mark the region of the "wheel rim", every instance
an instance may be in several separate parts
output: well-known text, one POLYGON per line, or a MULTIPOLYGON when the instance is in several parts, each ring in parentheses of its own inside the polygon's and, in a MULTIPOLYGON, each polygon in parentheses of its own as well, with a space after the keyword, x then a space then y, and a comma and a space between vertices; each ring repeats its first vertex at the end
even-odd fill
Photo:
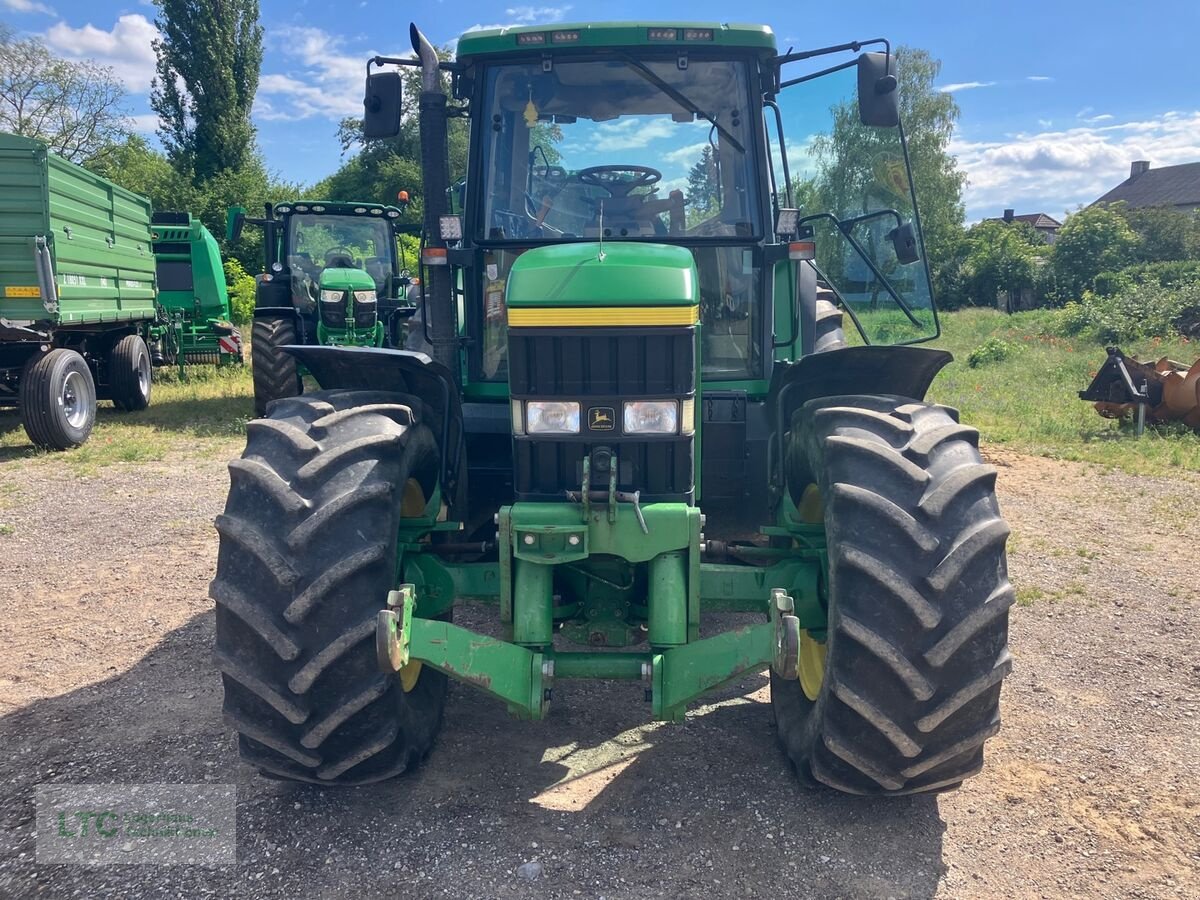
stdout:
POLYGON ((137 376, 139 391, 143 397, 147 396, 150 390, 151 374, 150 360, 146 351, 139 354, 137 362, 137 376))
POLYGON ((73 428, 81 428, 86 422, 88 415, 88 406, 87 399, 88 393, 86 381, 82 373, 73 370, 67 374, 64 380, 60 397, 60 402, 67 422, 73 428))
POLYGON ((822 687, 827 655, 827 645, 814 639, 807 630, 801 630, 800 634, 798 676, 805 695, 810 701, 816 701, 822 687))
MULTIPOLYGON (((808 631, 802 629, 800 633, 798 676, 805 695, 810 701, 816 701, 822 685, 827 655, 826 643, 815 640, 808 631)), ((824 520, 823 498, 818 486, 814 483, 806 486, 797 511, 801 521, 808 524, 821 524, 824 520)))
MULTIPOLYGON (((401 503, 401 518, 413 518, 423 515, 427 504, 424 491, 420 483, 415 479, 409 478, 404 485, 401 503)), ((406 693, 411 692, 416 686, 420 677, 423 666, 422 661, 414 659, 402 667, 398 673, 402 690, 406 693)))

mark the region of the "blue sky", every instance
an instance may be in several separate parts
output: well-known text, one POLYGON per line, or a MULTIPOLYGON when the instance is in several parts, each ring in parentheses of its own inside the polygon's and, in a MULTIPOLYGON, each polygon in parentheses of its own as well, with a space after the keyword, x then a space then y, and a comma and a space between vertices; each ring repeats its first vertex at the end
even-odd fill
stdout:
MULTIPOLYGON (((998 213, 1006 207, 1058 216, 1092 200, 1128 176, 1130 160, 1146 158, 1156 167, 1200 160, 1200 88, 1196 79, 1194 40, 1200 29, 1200 3, 1194 0, 1137 3, 1063 0, 947 3, 770 4, 749 0, 736 4, 737 21, 771 24, 782 46, 812 47, 878 36, 927 49, 944 63, 938 86, 953 93, 963 111, 952 147, 969 179, 966 197, 969 221, 998 213)), ((366 57, 407 52, 407 24, 414 19, 435 43, 449 43, 469 27, 641 17, 648 5, 614 0, 597 16, 594 4, 570 3, 530 6, 474 0, 405 3, 353 0, 333 4, 311 0, 261 0, 267 47, 255 118, 268 166, 290 180, 311 182, 334 170, 340 161, 334 133, 336 119, 359 110, 366 57)), ((39 35, 61 55, 95 58, 113 67, 130 91, 130 111, 139 129, 152 134, 155 125, 146 99, 153 70, 154 7, 143 0, 0 0, 0 19, 25 34, 39 35)), ((732 4, 702 0, 662 0, 652 8, 657 19, 728 21, 732 4)))

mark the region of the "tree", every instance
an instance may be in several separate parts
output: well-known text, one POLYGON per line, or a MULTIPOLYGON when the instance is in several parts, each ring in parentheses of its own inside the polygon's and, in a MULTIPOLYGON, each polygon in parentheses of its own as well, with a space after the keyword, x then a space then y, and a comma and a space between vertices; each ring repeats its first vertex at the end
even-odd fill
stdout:
MULTIPOLYGON (((900 113, 907 142, 912 186, 918 201, 926 251, 935 276, 939 266, 953 255, 954 245, 961 235, 964 211, 961 195, 967 179, 947 149, 960 111, 952 95, 933 88, 942 64, 923 50, 900 46, 896 51, 900 113)), ((820 169, 817 187, 825 208, 844 216, 890 206, 910 216, 909 179, 904 177, 903 160, 896 130, 862 125, 854 97, 848 97, 833 109, 833 126, 828 134, 816 136, 811 147, 820 169)))
POLYGON ((43 141, 55 152, 71 162, 84 163, 95 159, 129 133, 129 122, 122 109, 126 91, 110 69, 90 61, 75 62, 54 57, 42 42, 34 38, 18 40, 10 29, 0 24, 0 130, 43 141))
POLYGON ((190 172, 197 184, 223 172, 239 170, 254 158, 254 130, 250 115, 258 84, 262 57, 262 27, 258 24, 259 0, 154 0, 162 15, 155 22, 164 37, 154 42, 157 74, 152 84, 151 105, 163 124, 158 133, 172 163, 180 172, 190 172))
POLYGON ((151 148, 144 138, 131 134, 124 142, 112 145, 97 158, 84 164, 88 169, 139 195, 149 198, 155 210, 187 209, 195 191, 189 179, 177 173, 163 154, 151 148))
POLYGON ((1062 301, 1077 299, 1087 290, 1091 290, 1096 276, 1103 272, 1115 272, 1132 262, 1138 239, 1118 212, 1105 206, 1090 206, 1070 215, 1058 232, 1052 255, 1052 263, 1057 285, 1058 299, 1062 301))
POLYGON ((720 211, 720 183, 717 156, 712 145, 708 144, 703 147, 700 158, 690 169, 687 178, 687 196, 689 200, 688 216, 690 225, 705 219, 720 211))
POLYGON ((1131 209, 1122 201, 1109 207, 1124 219, 1137 238, 1137 245, 1134 251, 1134 261, 1139 262, 1160 262, 1200 258, 1200 221, 1195 212, 1187 212, 1166 206, 1131 209))
POLYGON ((1035 229, 1026 223, 990 220, 975 224, 966 234, 966 291, 975 306, 994 306, 999 292, 1004 291, 1015 293, 1034 286, 1038 268, 1038 260, 1048 249, 1035 229))

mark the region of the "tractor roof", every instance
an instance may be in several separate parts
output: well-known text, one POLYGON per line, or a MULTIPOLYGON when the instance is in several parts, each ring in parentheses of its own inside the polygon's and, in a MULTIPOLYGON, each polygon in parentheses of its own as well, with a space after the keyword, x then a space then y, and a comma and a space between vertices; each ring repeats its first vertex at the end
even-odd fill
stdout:
POLYGON ((459 40, 456 55, 459 60, 486 55, 511 53, 515 51, 535 52, 556 49, 626 47, 647 47, 664 48, 672 46, 695 48, 713 47, 750 49, 773 55, 776 51, 774 34, 768 26, 740 24, 665 22, 605 22, 495 28, 465 33, 459 40))

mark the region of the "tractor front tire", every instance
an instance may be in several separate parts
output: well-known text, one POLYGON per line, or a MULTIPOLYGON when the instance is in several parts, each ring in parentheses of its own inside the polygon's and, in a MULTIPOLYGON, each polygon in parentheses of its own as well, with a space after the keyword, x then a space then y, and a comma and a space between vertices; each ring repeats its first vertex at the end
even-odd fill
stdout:
POLYGON ((110 395, 115 407, 125 411, 138 411, 146 409, 150 405, 152 380, 151 373, 151 359, 148 347, 141 335, 133 334, 124 337, 115 345, 109 359, 108 368, 110 395))
POLYGON ((375 648, 375 620, 396 583, 398 530, 405 499, 419 486, 423 497, 432 496, 440 461, 433 433, 413 415, 422 405, 415 398, 371 392, 325 391, 275 402, 268 417, 248 423, 246 453, 230 465, 231 485, 225 512, 215 520, 220 539, 217 572, 210 591, 216 603, 215 661, 224 681, 224 720, 238 732, 241 758, 270 777, 329 785, 368 784, 398 775, 427 756, 441 723, 447 687, 446 676, 417 662, 393 676, 380 671, 375 648))
POLYGON ((296 343, 295 322, 286 318, 254 318, 252 326, 251 341, 255 415, 261 417, 266 415, 268 405, 275 400, 298 396, 302 389, 296 359, 278 348, 296 343))
POLYGON ((65 450, 80 446, 88 439, 95 423, 97 400, 95 381, 86 360, 75 350, 58 348, 28 362, 22 374, 20 386, 20 416, 26 432, 33 444, 47 450, 65 450))
POLYGON ((772 674, 772 699, 780 740, 800 776, 845 792, 874 795, 903 794, 951 789, 981 768, 985 741, 998 730, 1000 685, 1012 666, 1007 644, 1008 612, 1015 595, 1007 578, 1005 544, 1009 530, 1000 515, 994 491, 996 470, 980 461, 977 430, 959 424, 956 410, 899 397, 870 395, 827 398, 806 403, 793 417, 785 459, 788 487, 795 505, 824 521, 828 554, 826 642, 801 633, 800 679, 784 679, 772 674))

